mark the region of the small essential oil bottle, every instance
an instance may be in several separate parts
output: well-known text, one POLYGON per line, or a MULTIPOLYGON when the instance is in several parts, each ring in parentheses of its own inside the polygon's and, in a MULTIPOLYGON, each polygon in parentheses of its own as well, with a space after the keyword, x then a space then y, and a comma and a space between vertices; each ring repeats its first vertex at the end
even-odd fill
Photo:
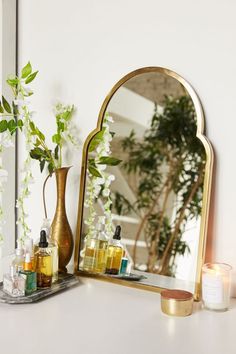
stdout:
POLYGON ((35 270, 35 266, 34 251, 33 239, 29 237, 27 237, 24 242, 24 246, 25 256, 28 252, 30 254, 32 265, 32 270, 35 270))
POLYGON ((51 287, 52 281, 52 256, 49 250, 48 249, 48 244, 45 230, 41 230, 40 235, 40 240, 38 246, 38 250, 35 254, 36 261, 37 283, 37 287, 40 288, 47 288, 51 287))
POLYGON ((20 272, 18 271, 23 270, 24 260, 24 252, 23 248, 22 248, 20 243, 18 241, 17 249, 16 247, 15 253, 15 257, 12 262, 12 266, 15 267, 16 271, 16 272, 20 272))
POLYGON ((37 274, 33 269, 32 257, 31 257, 30 253, 26 253, 25 258, 24 266, 24 270, 21 270, 20 273, 21 274, 25 276, 26 278, 25 295, 29 295, 31 294, 37 290, 37 274))
POLYGON ((120 232, 121 234, 121 228, 119 224, 116 228, 113 238, 108 247, 107 255, 106 272, 108 274, 116 275, 119 274, 120 269, 121 265, 121 262, 123 254, 123 247, 120 241, 121 239, 120 232))
POLYGON ((16 266, 11 265, 10 270, 10 274, 8 274, 4 275, 3 280, 3 291, 13 297, 25 296, 25 287, 26 281, 25 276, 18 273, 17 272, 16 266))
POLYGON ((97 236, 98 242, 96 255, 96 259, 95 272, 99 274, 101 274, 105 273, 106 268, 107 256, 108 242, 108 238, 104 230, 105 218, 103 217, 98 218, 100 219, 98 224, 97 227, 97 236))
POLYGON ((43 226, 42 224, 41 230, 45 230, 46 232, 47 239, 48 243, 48 251, 50 251, 52 255, 52 262, 53 272, 52 283, 55 283, 58 279, 59 260, 58 246, 56 242, 51 237, 51 228, 50 219, 46 219, 46 217, 43 221, 43 226))
POLYGON ((127 274, 127 270, 129 261, 127 257, 125 257, 125 252, 124 254, 121 261, 120 274, 127 274))

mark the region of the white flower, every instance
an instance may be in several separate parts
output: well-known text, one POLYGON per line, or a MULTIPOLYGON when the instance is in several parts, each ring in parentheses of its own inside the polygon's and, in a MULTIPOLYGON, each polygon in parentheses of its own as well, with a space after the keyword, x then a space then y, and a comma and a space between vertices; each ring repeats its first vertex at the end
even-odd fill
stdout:
POLYGON ((97 177, 94 181, 94 185, 103 185, 105 183, 105 179, 103 178, 97 177))
POLYGON ((20 108, 24 106, 25 106, 25 102, 24 99, 18 99, 20 98, 16 99, 15 98, 14 103, 17 107, 18 105, 18 108, 20 108))
POLYGON ((108 180, 111 182, 115 180, 115 176, 111 174, 108 176, 108 180))
POLYGON ((112 117, 113 116, 107 115, 106 117, 106 121, 113 123, 114 123, 114 121, 112 117))

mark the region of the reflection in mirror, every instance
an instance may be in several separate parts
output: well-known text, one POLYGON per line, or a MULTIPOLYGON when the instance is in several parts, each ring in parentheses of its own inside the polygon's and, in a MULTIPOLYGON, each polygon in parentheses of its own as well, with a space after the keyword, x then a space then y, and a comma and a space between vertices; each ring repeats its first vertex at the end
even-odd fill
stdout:
MULTIPOLYGON (((118 248, 117 240, 111 240, 117 225, 121 226, 121 237, 123 261, 127 259, 128 265, 124 279, 130 273, 140 276, 139 283, 149 285, 163 287, 179 287, 194 291, 194 285, 202 252, 201 230, 204 190, 203 190, 207 156, 203 143, 197 136, 198 121, 194 103, 185 87, 176 79, 163 72, 154 70, 136 75, 127 80, 117 89, 106 107, 101 129, 91 140, 88 147, 87 169, 79 259, 79 269, 94 274, 109 273, 109 243, 118 248), (166 277, 172 277, 168 283, 166 277)), ((123 277, 120 273, 117 277, 123 277)))

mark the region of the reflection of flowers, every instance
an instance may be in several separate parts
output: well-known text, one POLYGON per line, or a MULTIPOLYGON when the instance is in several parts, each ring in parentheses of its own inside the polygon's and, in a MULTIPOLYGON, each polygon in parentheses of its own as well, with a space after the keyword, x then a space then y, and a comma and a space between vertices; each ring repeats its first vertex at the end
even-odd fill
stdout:
POLYGON ((98 223, 104 223, 104 230, 107 237, 111 237, 112 233, 112 219, 111 206, 112 202, 110 196, 110 187, 111 183, 115 180, 115 176, 105 172, 107 165, 99 162, 105 157, 107 157, 111 155, 110 143, 112 140, 112 135, 109 126, 109 122, 113 122, 112 116, 106 115, 103 124, 103 132, 102 137, 96 147, 96 156, 94 160, 97 171, 100 176, 95 176, 88 170, 88 179, 87 183, 86 196, 84 206, 89 209, 89 214, 88 218, 84 221, 88 228, 86 240, 95 236, 96 229, 95 228, 95 220, 97 216, 94 206, 95 202, 98 198, 101 192, 103 197, 104 203, 103 202, 104 210, 104 218, 98 218, 98 223))

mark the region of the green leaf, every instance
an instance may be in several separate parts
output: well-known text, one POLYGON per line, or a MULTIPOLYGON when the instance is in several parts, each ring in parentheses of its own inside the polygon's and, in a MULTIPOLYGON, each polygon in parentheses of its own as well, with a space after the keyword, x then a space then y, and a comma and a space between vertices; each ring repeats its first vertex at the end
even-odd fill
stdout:
POLYGON ((61 118, 65 120, 66 121, 70 120, 72 113, 72 111, 67 111, 61 114, 61 118))
POLYGON ((57 145, 55 148, 54 152, 54 156, 57 161, 59 156, 58 155, 59 150, 59 146, 57 145))
POLYGON ((98 170, 93 166, 90 165, 88 168, 88 169, 92 176, 97 177, 102 177, 102 176, 98 170))
POLYGON ((54 134, 52 137, 52 142, 58 145, 60 144, 61 140, 61 136, 58 134, 54 134))
POLYGON ((45 141, 45 137, 43 133, 36 127, 35 129, 36 133, 39 138, 40 139, 44 141, 45 141))
POLYGON ((0 123, 0 131, 1 133, 7 130, 8 126, 8 124, 6 120, 1 120, 0 123))
POLYGON ((44 159, 46 154, 44 150, 38 147, 36 147, 30 151, 30 154, 31 158, 39 160, 41 160, 43 157, 44 159))
POLYGON ((93 152, 101 141, 105 132, 105 131, 104 127, 100 132, 97 133, 91 141, 89 145, 89 150, 87 151, 92 152, 93 152))
POLYGON ((104 156, 103 156, 98 160, 100 161, 96 163, 99 164, 103 164, 111 166, 115 166, 121 163, 123 161, 114 157, 104 156))
POLYGON ((23 122, 20 118, 17 122, 17 124, 18 128, 22 131, 23 126, 23 122))
POLYGON ((28 76, 26 80, 25 79, 25 84, 27 84, 33 81, 36 76, 38 73, 38 71, 35 72, 28 76))
POLYGON ((33 122, 31 121, 30 120, 29 125, 30 127, 32 132, 35 131, 35 126, 33 122))
POLYGON ((59 131, 64 131, 65 127, 65 124, 64 123, 59 121, 57 125, 59 126, 57 127, 61 130, 59 131))
POLYGON ((17 125, 17 124, 13 118, 12 120, 11 120, 7 122, 8 126, 8 130, 10 131, 11 135, 16 131, 17 125))
POLYGON ((7 79, 6 82, 12 87, 14 87, 18 85, 18 79, 14 78, 15 79, 7 79))
POLYGON ((52 174, 54 170, 53 165, 51 162, 48 164, 48 169, 50 176, 52 174))
POLYGON ((2 98, 2 103, 4 108, 7 113, 11 113, 11 109, 10 105, 7 101, 3 95, 2 98))
POLYGON ((40 169, 41 173, 42 173, 45 166, 46 161, 45 160, 41 160, 40 163, 40 169))
POLYGON ((13 100, 12 103, 13 113, 15 116, 20 113, 19 112, 17 105, 16 106, 13 100))
POLYGON ((23 79, 27 77, 29 75, 30 75, 32 71, 32 67, 30 62, 28 62, 23 68, 21 72, 21 76, 23 79))
POLYGON ((40 140, 37 138, 35 143, 33 144, 37 147, 41 145, 41 144, 40 140))
POLYGON ((1 101, 0 103, 0 113, 4 113, 4 110, 1 104, 1 101))

